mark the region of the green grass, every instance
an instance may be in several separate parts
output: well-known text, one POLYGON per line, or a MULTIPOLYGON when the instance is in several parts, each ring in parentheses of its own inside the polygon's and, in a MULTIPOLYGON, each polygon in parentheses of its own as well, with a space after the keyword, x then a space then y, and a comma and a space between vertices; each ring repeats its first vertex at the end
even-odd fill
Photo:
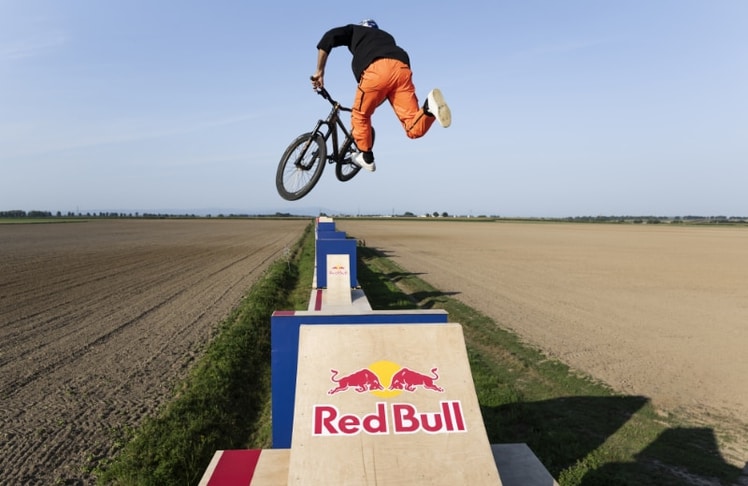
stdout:
MULTIPOLYGON (((358 277, 374 310, 437 308, 448 310, 449 320, 463 325, 472 372, 488 436, 492 443, 526 442, 561 485, 670 485, 693 484, 687 478, 716 478, 717 484, 733 484, 741 470, 724 462, 718 451, 714 431, 660 415, 646 397, 621 395, 549 358, 480 313, 432 287, 371 248, 359 247, 358 277)), ((307 309, 314 267, 314 236, 310 226, 287 260, 276 262, 223 324, 201 360, 157 417, 146 420, 142 426, 119 439, 126 443, 116 457, 96 469, 100 484, 146 485, 197 484, 216 449, 265 448, 270 444, 270 364, 269 319, 275 309, 307 309)))

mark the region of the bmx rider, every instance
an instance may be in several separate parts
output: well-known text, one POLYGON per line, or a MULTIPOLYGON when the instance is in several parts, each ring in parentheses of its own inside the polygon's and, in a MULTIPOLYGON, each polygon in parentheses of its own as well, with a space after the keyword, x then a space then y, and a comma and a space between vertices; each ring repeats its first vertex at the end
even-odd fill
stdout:
POLYGON ((419 138, 426 134, 436 120, 443 128, 451 125, 451 113, 440 90, 434 89, 430 91, 423 106, 419 107, 407 52, 396 44, 394 36, 379 28, 375 20, 367 19, 357 24, 350 24, 327 31, 318 43, 317 70, 311 77, 313 89, 323 87, 325 66, 330 52, 334 47, 347 46, 352 54, 352 70, 358 84, 352 107, 352 135, 359 150, 352 158, 355 164, 371 172, 376 169, 372 147, 371 117, 376 109, 384 100, 388 100, 409 138, 419 138))

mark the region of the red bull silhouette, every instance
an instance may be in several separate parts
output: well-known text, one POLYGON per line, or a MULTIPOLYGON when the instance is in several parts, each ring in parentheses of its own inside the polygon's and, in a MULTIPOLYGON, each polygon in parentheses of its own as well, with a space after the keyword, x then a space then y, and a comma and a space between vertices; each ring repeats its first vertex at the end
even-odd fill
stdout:
POLYGON ((330 395, 347 390, 350 387, 354 387, 358 393, 375 390, 382 390, 384 389, 380 382, 378 377, 375 373, 368 369, 364 368, 350 374, 337 379, 336 378, 339 373, 337 370, 331 369, 331 380, 338 385, 327 392, 330 395))
POLYGON ((404 367, 394 374, 392 378, 389 390, 404 390, 410 392, 414 392, 417 386, 422 386, 423 388, 438 392, 442 392, 445 390, 434 383, 439 377, 437 373, 437 367, 431 369, 432 377, 404 367))

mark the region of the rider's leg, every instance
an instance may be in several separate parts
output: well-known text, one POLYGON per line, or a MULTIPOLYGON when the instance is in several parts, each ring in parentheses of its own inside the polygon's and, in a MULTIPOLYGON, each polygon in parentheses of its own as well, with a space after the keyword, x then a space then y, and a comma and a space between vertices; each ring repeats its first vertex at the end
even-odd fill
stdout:
POLYGON ((425 113, 422 107, 419 106, 412 80, 412 73, 409 67, 401 62, 394 74, 395 78, 395 89, 389 94, 389 100, 408 137, 411 138, 419 138, 426 134, 436 119, 425 113))
POLYGON ((386 99, 389 88, 389 69, 387 65, 388 59, 380 59, 371 64, 362 74, 352 107, 351 119, 352 123, 352 134, 358 148, 363 152, 371 152, 373 143, 371 125, 371 117, 378 106, 386 99))

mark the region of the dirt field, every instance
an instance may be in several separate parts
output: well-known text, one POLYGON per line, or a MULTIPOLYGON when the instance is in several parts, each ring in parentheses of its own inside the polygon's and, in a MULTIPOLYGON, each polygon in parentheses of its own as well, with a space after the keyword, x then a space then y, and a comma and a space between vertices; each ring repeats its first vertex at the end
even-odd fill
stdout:
MULTIPOLYGON (((341 221, 338 228, 366 242, 367 246, 384 250, 400 265, 444 292, 458 292, 454 297, 485 313, 552 357, 605 382, 622 393, 646 396, 664 410, 680 410, 705 423, 748 423, 748 228, 693 227, 669 225, 612 225, 427 222, 341 221)), ((742 459, 748 460, 748 449, 742 459)))
POLYGON ((90 484, 87 468, 99 458, 108 456, 123 427, 135 426, 169 397, 171 390, 205 346, 217 324, 232 310, 266 267, 298 239, 307 221, 161 220, 19 225, 0 225, 0 484, 90 484))

